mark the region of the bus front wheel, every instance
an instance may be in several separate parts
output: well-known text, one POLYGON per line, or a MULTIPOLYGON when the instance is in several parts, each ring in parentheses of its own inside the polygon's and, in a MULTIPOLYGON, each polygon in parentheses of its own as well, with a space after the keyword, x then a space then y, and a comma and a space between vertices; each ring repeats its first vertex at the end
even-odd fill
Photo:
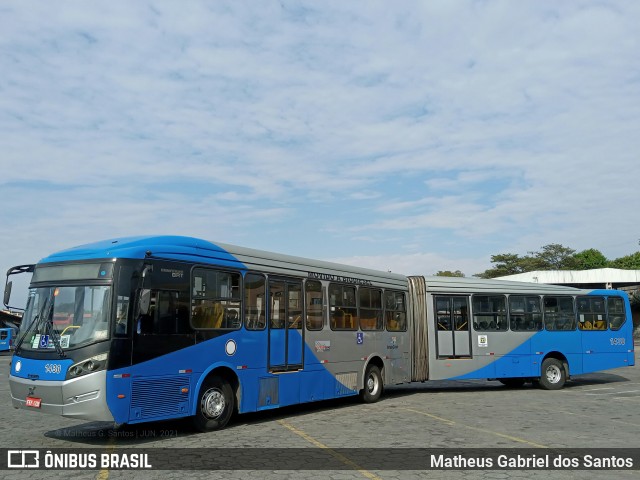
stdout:
POLYGON ((232 387, 225 379, 215 376, 205 380, 202 385, 198 399, 197 411, 193 420, 195 428, 202 432, 212 431, 224 428, 229 421, 234 410, 234 405, 235 399, 232 387))
POLYGON ((367 368, 364 380, 364 387, 360 394, 362 401, 366 403, 374 403, 379 399, 382 393, 383 383, 380 369, 375 365, 370 364, 367 368))
POLYGON ((565 365, 560 360, 553 358, 548 358, 543 361, 541 369, 540 385, 543 389, 550 390, 559 390, 564 386, 566 379, 566 374, 565 365))

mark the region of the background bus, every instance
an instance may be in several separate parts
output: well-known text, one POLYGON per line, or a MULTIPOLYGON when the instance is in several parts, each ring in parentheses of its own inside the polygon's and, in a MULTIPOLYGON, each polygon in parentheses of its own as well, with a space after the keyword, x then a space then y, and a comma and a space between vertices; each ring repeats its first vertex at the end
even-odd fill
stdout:
POLYGON ((200 431, 224 427, 234 411, 241 413, 358 394, 366 402, 378 401, 384 386, 431 379, 494 378, 512 386, 534 380, 549 389, 561 388, 569 375, 634 364, 628 297, 618 291, 586 291, 552 286, 473 279, 412 277, 265 252, 185 237, 140 237, 105 241, 56 253, 40 261, 34 272, 10 376, 13 406, 84 419, 113 421, 119 425, 191 416, 200 431))
POLYGON ((18 325, 20 321, 20 317, 10 312, 0 311, 0 352, 12 350, 18 330, 18 325))
POLYGON ((9 328, 0 328, 0 352, 4 351, 8 351, 12 348, 13 342, 15 337, 13 329, 9 328))

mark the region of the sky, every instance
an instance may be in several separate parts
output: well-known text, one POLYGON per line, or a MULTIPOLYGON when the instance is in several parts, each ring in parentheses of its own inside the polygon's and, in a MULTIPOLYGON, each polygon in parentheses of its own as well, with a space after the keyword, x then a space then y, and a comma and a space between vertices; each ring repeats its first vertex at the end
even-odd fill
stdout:
POLYGON ((640 171, 640 2, 600 0, 350 1, 72 1, 25 1, 0 3, 0 218, 5 234, 0 242, 0 270, 35 261, 55 251, 107 238, 151 234, 175 234, 400 273, 432 275, 440 270, 461 270, 467 277, 491 267, 491 254, 533 252, 553 242, 578 250, 597 248, 610 260, 640 250, 640 212, 637 187, 640 171))

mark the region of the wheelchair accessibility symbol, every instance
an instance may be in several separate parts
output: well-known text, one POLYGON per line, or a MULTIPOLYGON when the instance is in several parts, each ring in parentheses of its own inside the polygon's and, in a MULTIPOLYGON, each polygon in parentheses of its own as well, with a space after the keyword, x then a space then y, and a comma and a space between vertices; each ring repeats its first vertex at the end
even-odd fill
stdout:
POLYGON ((356 338, 357 342, 355 342, 359 345, 362 345, 364 341, 363 334, 362 332, 357 332, 357 336, 356 338))

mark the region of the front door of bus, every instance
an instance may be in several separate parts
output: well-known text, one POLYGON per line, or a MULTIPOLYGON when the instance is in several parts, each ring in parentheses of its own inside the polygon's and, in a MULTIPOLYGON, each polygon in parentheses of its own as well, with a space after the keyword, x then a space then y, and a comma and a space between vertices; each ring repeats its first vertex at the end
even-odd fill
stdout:
POLYGON ((468 298, 463 296, 450 296, 440 295, 435 297, 435 330, 437 333, 437 356, 440 358, 467 358, 471 356, 471 352, 468 298))
POLYGON ((303 359, 302 296, 302 281, 289 279, 270 279, 269 284, 269 371, 288 371, 302 369, 303 359))

